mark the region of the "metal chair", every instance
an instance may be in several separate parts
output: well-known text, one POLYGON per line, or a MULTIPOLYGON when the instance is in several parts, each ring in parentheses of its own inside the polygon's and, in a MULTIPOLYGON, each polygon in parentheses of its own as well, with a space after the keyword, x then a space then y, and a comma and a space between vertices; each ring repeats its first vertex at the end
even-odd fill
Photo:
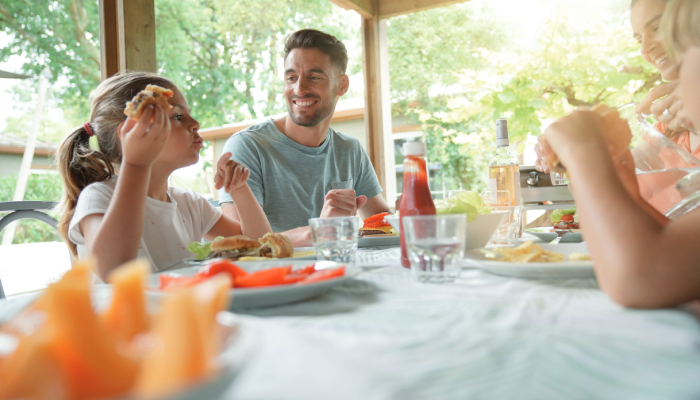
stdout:
MULTIPOLYGON (((15 221, 22 219, 33 219, 41 221, 47 224, 56 230, 58 221, 46 213, 38 210, 51 210, 58 204, 54 202, 40 201, 12 201, 8 202, 0 202, 0 212, 11 212, 0 219, 0 234, 6 226, 15 221)), ((0 299, 6 298, 1 280, 0 279, 0 299)))

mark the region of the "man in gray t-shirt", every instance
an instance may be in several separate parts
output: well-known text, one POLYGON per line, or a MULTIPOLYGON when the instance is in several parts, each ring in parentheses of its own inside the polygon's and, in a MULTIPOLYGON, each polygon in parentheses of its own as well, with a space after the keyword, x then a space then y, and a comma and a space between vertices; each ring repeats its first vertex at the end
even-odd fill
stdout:
MULTIPOLYGON (((358 213, 364 218, 390 209, 381 194, 382 190, 368 157, 356 139, 334 131, 329 126, 338 98, 348 92, 349 80, 345 72, 347 65, 347 53, 344 45, 333 36, 314 30, 301 30, 290 35, 285 45, 284 95, 289 114, 275 120, 271 119, 235 134, 226 142, 223 151, 250 170, 248 183, 258 202, 262 205, 274 231, 284 231, 297 246, 310 244, 308 218, 349 216, 358 213)), ((229 195, 223 189, 219 194, 224 214, 239 220, 238 212, 229 195)))

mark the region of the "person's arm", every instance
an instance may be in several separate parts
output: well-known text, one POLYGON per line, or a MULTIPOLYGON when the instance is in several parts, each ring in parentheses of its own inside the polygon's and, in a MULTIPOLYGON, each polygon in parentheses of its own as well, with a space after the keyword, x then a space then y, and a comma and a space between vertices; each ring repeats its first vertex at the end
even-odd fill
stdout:
POLYGON ((80 221, 79 226, 85 240, 87 253, 97 259, 97 273, 101 279, 106 280, 110 272, 121 264, 136 258, 140 245, 145 215, 145 205, 150 178, 152 164, 162 150, 170 134, 170 123, 167 115, 160 106, 148 106, 138 123, 129 119, 119 127, 119 136, 123 155, 119 175, 113 196, 105 214, 95 214, 87 216, 80 221))
POLYGON ((377 214, 384 212, 388 212, 391 214, 393 214, 392 210, 383 197, 381 193, 368 199, 365 205, 359 208, 358 212, 362 219, 365 219, 377 214))
POLYGON ((602 137, 602 128, 599 117, 591 111, 578 110, 551 125, 544 134, 544 139, 566 167, 570 177, 583 232, 593 259, 597 278, 602 289, 615 301, 628 307, 643 308, 667 307, 700 298, 700 246, 696 245, 700 237, 700 210, 685 215, 664 225, 649 213, 633 198, 621 181, 602 137))
POLYGON ((268 220, 264 212, 247 183, 251 172, 241 164, 229 159, 232 153, 224 153, 217 164, 217 172, 214 178, 216 189, 224 188, 225 192, 229 194, 235 203, 243 210, 243 214, 232 217, 225 213, 204 237, 210 240, 218 236, 231 236, 243 234, 253 239, 261 238, 265 234, 272 231, 268 220))
MULTIPOLYGON (((310 228, 307 226, 306 226, 293 229, 280 233, 288 237, 292 242, 295 247, 308 247, 312 245, 310 233, 310 228)), ((229 202, 221 204, 223 214, 227 219, 236 221, 240 218, 239 215, 236 204, 229 202)))

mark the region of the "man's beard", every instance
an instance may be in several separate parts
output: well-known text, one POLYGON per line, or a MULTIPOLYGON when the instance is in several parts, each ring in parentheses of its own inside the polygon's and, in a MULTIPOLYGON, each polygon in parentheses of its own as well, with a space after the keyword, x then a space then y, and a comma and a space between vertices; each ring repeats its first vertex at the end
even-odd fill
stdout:
POLYGON ((329 101, 329 102, 318 109, 311 115, 303 115, 305 116, 295 115, 292 111, 292 106, 290 106, 290 103, 287 103, 288 113, 294 123, 300 126, 308 127, 312 127, 317 125, 327 117, 333 113, 334 109, 333 103, 329 101))

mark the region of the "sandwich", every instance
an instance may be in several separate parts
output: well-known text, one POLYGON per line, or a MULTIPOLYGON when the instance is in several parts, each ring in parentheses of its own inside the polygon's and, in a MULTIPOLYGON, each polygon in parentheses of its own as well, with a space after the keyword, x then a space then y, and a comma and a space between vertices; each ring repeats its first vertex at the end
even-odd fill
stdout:
POLYGON ((261 257, 274 258, 286 258, 291 256, 294 251, 294 247, 290 239, 284 235, 276 233, 267 233, 258 241, 262 245, 259 249, 259 253, 261 257))
POLYGON ((224 238, 212 241, 210 245, 211 252, 214 253, 210 256, 236 260, 244 256, 254 256, 258 254, 261 244, 257 241, 249 238, 243 235, 238 235, 232 237, 224 238))
POLYGON ((552 212, 550 216, 550 220, 551 220, 555 229, 579 229, 579 225, 575 207, 569 209, 558 209, 552 212))
POLYGON ((395 236, 398 234, 392 227, 385 219, 384 217, 390 214, 385 212, 383 213, 377 214, 368 218, 363 221, 364 222, 363 227, 359 229, 359 237, 370 237, 391 236, 395 236))
POLYGON ((173 96, 173 91, 156 85, 147 85, 145 89, 141 91, 130 101, 126 103, 126 107, 124 113, 126 116, 136 121, 140 119, 147 105, 152 104, 159 104, 167 113, 172 107, 167 100, 173 96))

